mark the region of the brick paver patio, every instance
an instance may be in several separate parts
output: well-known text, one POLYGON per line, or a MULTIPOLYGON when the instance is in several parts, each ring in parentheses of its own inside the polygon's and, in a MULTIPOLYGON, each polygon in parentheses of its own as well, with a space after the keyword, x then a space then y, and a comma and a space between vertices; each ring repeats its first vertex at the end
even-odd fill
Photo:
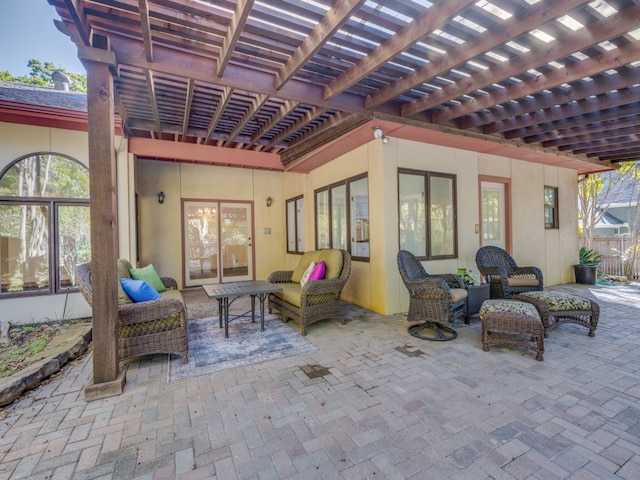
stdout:
POLYGON ((167 383, 167 356, 155 356, 129 365, 125 392, 119 396, 85 403, 82 392, 91 374, 91 359, 89 355, 0 412, 0 478, 67 479, 352 479, 640 479, 640 289, 636 287, 589 287, 570 285, 558 288, 591 297, 601 305, 600 323, 593 339, 579 326, 562 325, 545 340, 544 362, 535 361, 531 352, 509 347, 482 352, 479 320, 467 325, 457 323, 458 339, 448 342, 427 342, 408 336, 405 316, 380 316, 356 307, 348 308, 348 325, 327 321, 311 326, 307 338, 319 348, 313 353, 235 369, 174 383, 167 383))

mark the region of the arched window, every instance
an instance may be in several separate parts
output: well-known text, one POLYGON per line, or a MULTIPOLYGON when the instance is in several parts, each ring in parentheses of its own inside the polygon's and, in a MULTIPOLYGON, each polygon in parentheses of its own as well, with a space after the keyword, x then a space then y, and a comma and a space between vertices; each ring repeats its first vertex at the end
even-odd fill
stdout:
POLYGON ((57 293, 75 289, 75 265, 90 260, 90 245, 89 173, 85 166, 75 160, 60 154, 46 152, 28 155, 17 160, 6 168, 0 175, 0 274, 1 278, 0 297, 17 295, 57 293))

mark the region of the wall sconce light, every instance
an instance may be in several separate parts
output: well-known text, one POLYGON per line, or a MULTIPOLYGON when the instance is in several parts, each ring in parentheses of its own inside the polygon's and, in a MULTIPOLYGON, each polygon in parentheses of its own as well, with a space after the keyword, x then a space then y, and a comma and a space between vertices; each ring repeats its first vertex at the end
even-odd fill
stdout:
POLYGON ((165 199, 165 194, 162 192, 161 191, 158 195, 158 202, 159 204, 163 204, 165 199))
POLYGON ((375 139, 381 139, 383 144, 385 145, 388 143, 389 139, 388 137, 384 135, 382 126, 374 126, 373 129, 373 134, 375 139))
POLYGON ((266 202, 266 206, 269 207, 272 205, 273 201, 272 197, 268 196, 270 197, 267 197, 266 202))

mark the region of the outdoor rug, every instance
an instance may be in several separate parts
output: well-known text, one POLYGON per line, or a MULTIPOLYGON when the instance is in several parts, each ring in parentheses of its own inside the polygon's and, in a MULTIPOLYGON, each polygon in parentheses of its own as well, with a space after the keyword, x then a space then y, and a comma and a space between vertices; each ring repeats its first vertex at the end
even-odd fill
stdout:
POLYGON ((224 338, 224 328, 219 328, 218 316, 188 321, 188 330, 189 346, 188 363, 182 365, 181 357, 171 354, 169 358, 168 381, 172 382, 233 368, 316 351, 317 347, 303 337, 298 332, 275 316, 265 314, 265 332, 260 331, 259 314, 253 324, 249 317, 238 318, 229 323, 229 338, 224 338))

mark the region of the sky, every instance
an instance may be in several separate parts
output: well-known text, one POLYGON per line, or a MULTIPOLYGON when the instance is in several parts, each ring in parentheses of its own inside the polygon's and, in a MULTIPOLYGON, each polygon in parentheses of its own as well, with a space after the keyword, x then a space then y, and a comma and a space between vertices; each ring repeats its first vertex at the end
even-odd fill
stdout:
POLYGON ((8 71, 15 76, 29 75, 30 71, 27 64, 30 59, 37 59, 43 62, 51 62, 57 67, 64 67, 68 72, 86 74, 83 64, 78 60, 76 47, 67 36, 57 30, 53 22, 54 18, 59 20, 56 10, 45 0, 0 0, 0 56, 0 71, 8 71))

